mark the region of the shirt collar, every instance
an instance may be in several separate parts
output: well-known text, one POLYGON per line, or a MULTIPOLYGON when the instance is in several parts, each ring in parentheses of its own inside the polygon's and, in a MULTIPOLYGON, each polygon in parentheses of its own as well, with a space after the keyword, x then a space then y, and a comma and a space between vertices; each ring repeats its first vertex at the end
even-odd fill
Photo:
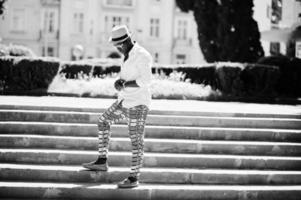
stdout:
POLYGON ((128 55, 130 56, 134 54, 135 54, 136 50, 137 50, 138 44, 137 42, 134 42, 134 44, 132 48, 129 52, 128 55))
POLYGON ((134 42, 133 46, 131 48, 128 53, 124 55, 123 63, 124 62, 129 58, 130 55, 131 57, 136 48, 136 42, 134 42))

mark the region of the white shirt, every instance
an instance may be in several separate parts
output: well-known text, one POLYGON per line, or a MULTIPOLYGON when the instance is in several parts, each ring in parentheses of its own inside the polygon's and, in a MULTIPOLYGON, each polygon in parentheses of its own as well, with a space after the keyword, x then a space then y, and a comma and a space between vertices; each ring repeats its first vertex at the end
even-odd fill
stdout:
POLYGON ((140 105, 145 105, 149 107, 151 102, 151 97, 150 86, 152 73, 151 69, 152 65, 152 58, 149 52, 147 51, 136 42, 130 51, 127 60, 121 64, 120 78, 126 80, 124 81, 129 81, 136 80, 136 82, 139 87, 127 87, 120 91, 118 95, 118 101, 124 100, 122 104, 125 108, 129 108, 134 107, 140 105))

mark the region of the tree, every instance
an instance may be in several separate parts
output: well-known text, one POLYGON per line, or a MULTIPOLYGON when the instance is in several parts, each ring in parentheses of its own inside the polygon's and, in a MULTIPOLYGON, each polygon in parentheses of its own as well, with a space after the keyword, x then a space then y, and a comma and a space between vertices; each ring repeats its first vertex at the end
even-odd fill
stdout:
POLYGON ((265 54, 260 42, 260 34, 258 28, 257 22, 253 18, 253 12, 252 8, 254 7, 253 0, 221 0, 220 11, 218 14, 218 22, 217 32, 218 36, 217 40, 220 45, 219 54, 219 61, 252 62, 256 61, 265 54))
POLYGON ((219 44, 217 41, 217 33, 216 29, 218 25, 218 19, 216 14, 218 11, 218 6, 217 1, 213 0, 196 0, 198 1, 192 0, 195 2, 194 5, 194 16, 197 23, 197 28, 199 43, 199 45, 205 58, 208 62, 213 62, 217 60, 219 52, 219 44))
POLYGON ((192 11, 196 20, 199 44, 203 54, 207 62, 223 61, 246 62, 252 62, 257 61, 258 58, 263 56, 264 52, 260 42, 260 34, 258 30, 257 22, 252 17, 253 13, 252 9, 254 5, 252 0, 188 0, 176 0, 178 7, 184 12, 192 11))
POLYGON ((4 8, 4 4, 6 0, 0 0, 0 15, 2 15, 5 7, 4 8))

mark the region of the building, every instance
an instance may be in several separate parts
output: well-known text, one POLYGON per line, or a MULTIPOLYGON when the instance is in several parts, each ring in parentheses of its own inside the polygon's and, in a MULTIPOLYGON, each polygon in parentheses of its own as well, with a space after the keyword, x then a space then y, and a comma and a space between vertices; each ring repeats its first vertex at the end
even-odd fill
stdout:
MULTIPOLYGON (((40 56, 54 56, 64 60, 73 60, 81 58, 105 58, 117 51, 108 42, 109 35, 112 27, 119 24, 127 24, 132 32, 133 37, 150 51, 157 63, 169 64, 184 63, 206 63, 200 50, 197 37, 197 27, 192 13, 183 13, 176 6, 175 0, 53 0, 8 0, 7 4, 8 8, 0 20, 0 36, 3 43, 8 44, 12 43, 27 46, 40 56)), ((300 20, 301 0, 254 0, 254 17, 257 22, 262 35, 261 39, 266 55, 281 53, 285 54, 288 35, 297 27, 300 20)))
POLYGON ((39 51, 42 56, 46 56, 57 57, 59 56, 60 36, 59 26, 60 22, 60 1, 58 0, 41 0, 40 3, 41 8, 42 6, 40 18, 41 19, 39 36, 40 51, 39 51))
POLYGON ((0 35, 2 42, 7 44, 12 43, 25 45, 32 49, 38 56, 55 56, 65 60, 73 60, 77 57, 84 58, 100 58, 107 57, 111 54, 116 51, 108 41, 109 35, 112 27, 119 24, 127 24, 132 32, 133 38, 147 48, 153 55, 155 62, 167 64, 176 63, 205 63, 197 41, 196 25, 192 13, 184 13, 177 9, 174 0, 145 0, 141 1, 135 0, 28 0, 24 1, 16 0, 8 0, 8 8, 0 22, 0 35))
POLYGON ((59 22, 59 0, 40 0, 42 1, 34 0, 19 1, 17 0, 11 0, 7 2, 6 9, 3 16, 1 16, 0 25, 0 37, 3 43, 8 44, 17 44, 26 46, 33 50, 36 54, 42 56, 46 55, 51 56, 58 56, 59 34, 58 26, 59 22))
POLYGON ((177 10, 175 4, 175 0, 145 0, 143 1, 133 0, 61 0, 61 13, 62 17, 60 26, 61 34, 60 57, 64 59, 69 59, 72 55, 72 48, 78 44, 82 46, 85 58, 106 57, 116 51, 108 41, 109 35, 112 27, 119 24, 126 24, 132 32, 133 38, 144 46, 150 51, 154 58, 155 62, 164 63, 199 63, 204 62, 198 45, 196 31, 196 25, 192 14, 182 13, 177 10))
MULTIPOLYGON (((265 51, 265 55, 269 55, 286 54, 287 47, 287 43, 289 39, 292 32, 300 27, 301 27, 301 0, 254 0, 255 8, 254 17, 257 21, 261 32, 261 41, 265 51)), ((296 47, 296 56, 301 58, 301 52, 298 54, 297 48, 301 50, 301 32, 299 38, 295 43, 296 47)))

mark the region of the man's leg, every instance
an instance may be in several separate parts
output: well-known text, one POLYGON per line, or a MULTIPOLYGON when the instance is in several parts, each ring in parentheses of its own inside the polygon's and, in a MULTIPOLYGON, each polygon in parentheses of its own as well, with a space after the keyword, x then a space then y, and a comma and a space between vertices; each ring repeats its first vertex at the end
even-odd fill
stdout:
POLYGON ((129 129, 129 135, 131 140, 132 146, 132 156, 131 171, 129 177, 123 181, 118 184, 119 187, 124 188, 129 188, 138 186, 139 182, 140 172, 140 168, 142 167, 143 163, 144 145, 144 141, 145 123, 148 112, 148 107, 143 105, 140 105, 129 109, 129 121, 128 125, 129 129))
POLYGON ((98 134, 99 142, 98 149, 99 155, 97 160, 89 163, 85 163, 84 162, 83 167, 93 170, 107 171, 108 170, 108 166, 107 162, 109 143, 111 132, 110 133, 110 128, 111 124, 115 123, 124 118, 125 118, 125 115, 122 109, 121 103, 117 101, 114 103, 99 117, 98 122, 98 134))

